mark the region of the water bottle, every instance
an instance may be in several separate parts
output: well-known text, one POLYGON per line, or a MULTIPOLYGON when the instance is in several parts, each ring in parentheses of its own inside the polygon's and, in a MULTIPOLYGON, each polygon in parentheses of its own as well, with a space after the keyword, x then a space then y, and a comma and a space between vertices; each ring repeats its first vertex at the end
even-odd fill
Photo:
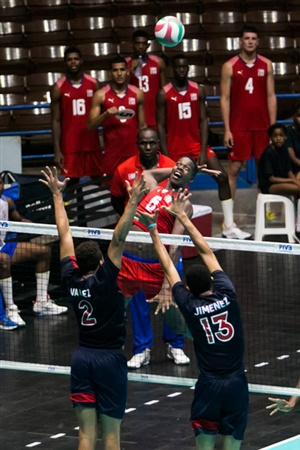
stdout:
MULTIPOLYGON (((142 76, 142 63, 140 64, 136 67, 135 72, 134 72, 136 77, 139 78, 142 76)), ((142 57, 140 54, 138 57, 140 62, 142 62, 142 57)))

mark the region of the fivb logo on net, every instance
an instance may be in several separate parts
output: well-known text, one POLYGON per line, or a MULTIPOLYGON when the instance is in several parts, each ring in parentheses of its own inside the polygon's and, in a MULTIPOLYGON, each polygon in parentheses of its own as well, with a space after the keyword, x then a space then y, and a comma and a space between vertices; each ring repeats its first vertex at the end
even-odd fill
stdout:
POLYGON ((2 221, 0 221, 0 227, 4 228, 8 228, 8 222, 2 221))
POLYGON ((278 248, 283 251, 288 252, 293 250, 293 246, 290 244, 279 244, 278 248))
POLYGON ((89 234, 87 235, 94 235, 96 236, 101 235, 101 231, 98 229, 88 229, 87 233, 89 234))

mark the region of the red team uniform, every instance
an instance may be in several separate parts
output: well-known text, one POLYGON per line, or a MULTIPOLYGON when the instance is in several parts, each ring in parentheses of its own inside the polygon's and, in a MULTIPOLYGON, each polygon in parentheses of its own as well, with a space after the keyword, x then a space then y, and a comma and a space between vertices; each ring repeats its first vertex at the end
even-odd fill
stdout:
MULTIPOLYGON (((127 180, 130 183, 131 187, 135 178, 135 173, 138 172, 138 178, 145 169, 141 164, 139 155, 135 155, 124 162, 118 166, 115 172, 111 183, 110 190, 112 195, 116 197, 121 197, 126 198, 128 197, 126 185, 125 181, 127 180)), ((160 153, 158 155, 158 160, 157 164, 154 168, 170 168, 174 167, 175 163, 172 159, 160 153)), ((168 182, 168 178, 159 184, 161 187, 165 187, 168 182)))
MULTIPOLYGON (((163 87, 166 99, 166 131, 167 147, 169 156, 176 161, 183 156, 188 156, 194 159, 197 159, 201 149, 201 141, 199 127, 199 118, 200 114, 199 99, 199 89, 197 83, 189 80, 187 90, 181 94, 171 82, 163 87)), ((207 158, 211 158, 216 155, 211 148, 207 146, 207 158)))
POLYGON ((267 131, 270 125, 269 113, 267 99, 267 86, 268 68, 266 60, 263 56, 258 55, 255 63, 250 67, 238 56, 233 57, 229 62, 232 66, 233 73, 232 78, 230 102, 230 127, 234 140, 234 148, 229 153, 230 160, 249 160, 252 154, 257 160, 269 142, 267 131))
POLYGON ((87 128, 88 115, 92 104, 92 99, 93 95, 96 90, 96 80, 87 74, 83 74, 82 82, 79 87, 72 85, 66 76, 61 77, 56 84, 60 91, 61 97, 60 105, 61 117, 61 137, 60 148, 64 156, 65 164, 65 169, 62 174, 69 177, 79 178, 83 176, 96 176, 101 174, 101 160, 102 158, 98 130, 89 131, 87 128))
MULTIPOLYGON (((155 113, 156 109, 156 95, 160 88, 160 68, 158 62, 158 57, 154 55, 147 55, 147 60, 142 66, 142 77, 137 77, 134 72, 130 74, 130 83, 134 85, 140 89, 144 92, 144 103, 145 117, 147 125, 152 128, 156 130, 156 117, 155 113)), ((127 64, 127 68, 129 68, 132 61, 132 57, 126 58, 127 64)))
POLYGON ((138 150, 136 144, 138 129, 137 110, 138 112, 137 88, 131 85, 127 85, 125 96, 118 96, 109 84, 103 88, 104 94, 104 100, 102 112, 114 106, 120 110, 127 109, 131 109, 135 112, 135 116, 130 119, 122 119, 120 120, 113 116, 110 116, 105 119, 105 126, 103 127, 104 145, 103 174, 112 175, 120 163, 132 156, 138 154, 138 150))
MULTIPOLYGON (((118 278, 118 285, 125 297, 130 297, 142 290, 146 298, 151 299, 160 292, 164 278, 164 273, 158 259, 151 259, 143 258, 123 252, 122 263, 118 278)), ((161 209, 161 206, 170 206, 172 202, 172 191, 161 187, 158 187, 150 192, 139 202, 138 210, 152 215, 158 208, 157 227, 159 233, 163 233, 170 234, 173 229, 175 218, 165 211, 161 209)), ((138 220, 134 220, 133 224, 138 226, 143 231, 148 231, 146 227, 138 220)))

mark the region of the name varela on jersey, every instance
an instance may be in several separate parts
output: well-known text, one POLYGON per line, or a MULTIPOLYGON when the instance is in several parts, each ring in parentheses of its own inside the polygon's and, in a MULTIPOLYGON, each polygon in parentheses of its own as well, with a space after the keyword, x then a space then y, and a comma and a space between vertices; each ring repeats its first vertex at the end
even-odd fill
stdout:
POLYGON ((74 297, 79 297, 90 298, 91 296, 90 289, 87 288, 87 289, 82 290, 78 288, 70 288, 70 295, 74 297))
POLYGON ((222 298, 223 299, 207 305, 203 306, 196 307, 196 310, 194 314, 195 316, 204 315, 211 312, 215 312, 216 311, 224 308, 230 304, 226 296, 222 298))

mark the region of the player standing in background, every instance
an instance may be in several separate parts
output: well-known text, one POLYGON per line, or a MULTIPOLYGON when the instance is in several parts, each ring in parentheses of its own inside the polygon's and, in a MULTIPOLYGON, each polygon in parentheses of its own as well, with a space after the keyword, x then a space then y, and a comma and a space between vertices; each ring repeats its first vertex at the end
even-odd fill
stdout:
POLYGON ((208 126, 205 101, 206 97, 204 88, 196 83, 188 79, 188 74, 189 68, 186 56, 183 54, 177 54, 172 60, 174 79, 160 90, 157 96, 157 123, 160 141, 160 145, 162 153, 166 154, 176 161, 183 156, 188 156, 196 160, 199 165, 206 164, 209 169, 217 170, 222 173, 215 179, 218 184, 218 193, 222 208, 224 218, 223 231, 222 230, 223 237, 234 239, 247 239, 251 237, 250 233, 245 232, 238 228, 234 222, 233 213, 233 202, 227 175, 212 148, 207 145, 208 135, 208 126))
POLYGON ((191 238, 204 264, 196 264, 189 267, 186 272, 186 287, 183 283, 162 242, 156 224, 158 214, 139 214, 140 219, 148 229, 160 262, 172 290, 174 299, 183 317, 180 322, 175 321, 179 311, 174 308, 166 312, 166 316, 173 314, 172 328, 176 329, 176 322, 184 327, 184 317, 186 324, 186 334, 193 337, 194 348, 200 372, 195 388, 190 420, 196 436, 196 449, 201 450, 214 450, 217 434, 223 435, 223 450, 239 450, 240 448, 247 422, 249 395, 243 360, 244 356, 244 348, 243 329, 239 307, 234 286, 229 278, 222 269, 215 255, 203 237, 190 220, 185 211, 185 204, 189 196, 186 192, 179 191, 177 197, 173 196, 171 205, 163 210, 181 223, 191 238))
POLYGON ((73 353, 71 365, 71 397, 79 425, 79 443, 78 450, 95 450, 100 425, 101 429, 104 450, 120 450, 120 433, 121 423, 124 416, 127 399, 127 370, 126 359, 122 349, 125 343, 126 331, 124 298, 117 286, 116 279, 121 265, 123 246, 131 225, 138 202, 147 191, 143 177, 137 179, 129 193, 130 197, 123 215, 116 226, 105 259, 97 243, 91 240, 86 241, 77 246, 75 251, 72 235, 64 206, 62 192, 68 180, 60 182, 57 177, 57 170, 47 167, 43 173, 45 180, 39 180, 49 187, 53 195, 56 222, 60 241, 60 254, 62 281, 76 315, 79 333, 79 346, 73 353))
POLYGON ((146 124, 150 127, 156 130, 156 96, 160 88, 162 88, 166 83, 166 66, 163 59, 155 55, 150 55, 146 53, 149 46, 149 36, 147 32, 141 29, 137 29, 132 35, 133 51, 133 56, 126 58, 128 70, 129 70, 130 74, 129 82, 141 89, 144 93, 144 104, 146 124))
POLYGON ((259 42, 257 29, 252 26, 245 25, 242 31, 240 40, 241 48, 241 53, 224 63, 221 74, 221 97, 220 102, 224 124, 224 144, 228 149, 228 174, 232 197, 235 197, 237 178, 244 162, 254 157, 257 163, 263 151, 269 143, 268 128, 276 121, 277 107, 277 102, 274 87, 274 81, 272 63, 269 59, 257 54, 257 49, 259 42))
MULTIPOLYGON (((159 142, 157 132, 149 127, 139 131, 137 138, 137 145, 139 150, 139 154, 130 158, 118 166, 114 174, 110 187, 112 204, 115 209, 121 216, 128 200, 128 196, 126 187, 128 182, 131 186, 134 181, 136 174, 141 175, 144 170, 148 170, 156 168, 174 168, 175 162, 159 152, 159 142)), ((152 329, 150 304, 146 302, 146 298, 143 292, 139 291, 130 301, 130 308, 133 332, 133 357, 127 362, 129 369, 137 369, 150 363, 150 352, 153 342, 153 333, 152 329)), ((164 321, 162 339, 168 346, 167 354, 169 359, 171 359, 177 364, 188 364, 190 361, 183 351, 184 343, 184 336, 175 333, 164 321)), ((160 183, 160 187, 166 187, 168 181, 167 179, 160 183)), ((179 263, 182 268, 182 261, 179 257, 179 263)))
POLYGON ((99 139, 98 130, 88 131, 87 126, 88 115, 92 104, 92 98, 94 93, 100 86, 98 81, 82 71, 82 66, 83 62, 80 50, 75 47, 70 47, 65 50, 64 57, 66 68, 66 75, 59 79, 52 87, 51 92, 52 130, 53 135, 54 151, 54 163, 61 169, 62 175, 69 177, 72 183, 77 183, 80 177, 87 176, 96 177, 101 175, 101 164, 102 156, 99 139))
POLYGON ((128 72, 126 66, 126 60, 119 55, 111 61, 111 82, 96 92, 93 97, 91 110, 89 115, 88 124, 88 129, 96 129, 100 126, 103 126, 104 147, 104 153, 102 165, 104 174, 109 176, 113 175, 118 165, 130 157, 139 153, 136 144, 136 138, 139 129, 146 127, 144 111, 144 95, 142 91, 134 86, 127 83, 128 72), (116 115, 124 109, 129 109, 133 111, 135 115, 131 118, 118 119, 116 115))

